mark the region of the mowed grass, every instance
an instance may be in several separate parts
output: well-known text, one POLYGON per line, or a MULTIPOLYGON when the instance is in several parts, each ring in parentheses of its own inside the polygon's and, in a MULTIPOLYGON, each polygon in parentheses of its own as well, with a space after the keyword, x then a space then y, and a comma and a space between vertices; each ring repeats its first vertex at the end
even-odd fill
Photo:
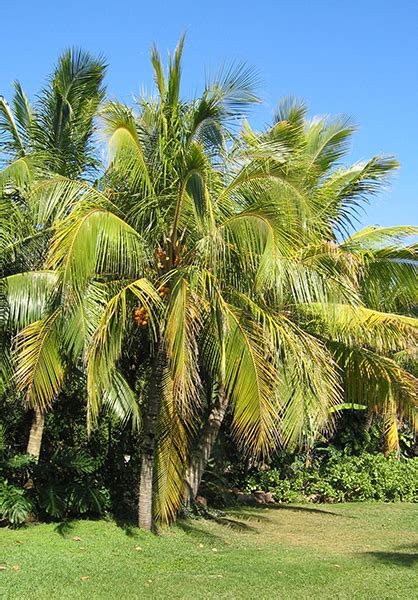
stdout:
POLYGON ((164 599, 286 599, 414 599, 418 597, 417 539, 418 521, 418 506, 404 504, 347 504, 343 505, 311 505, 231 510, 218 520, 188 520, 164 531, 158 536, 119 526, 111 521, 79 521, 61 528, 54 525, 34 525, 18 530, 0 529, 0 598, 18 600, 159 598, 164 599))

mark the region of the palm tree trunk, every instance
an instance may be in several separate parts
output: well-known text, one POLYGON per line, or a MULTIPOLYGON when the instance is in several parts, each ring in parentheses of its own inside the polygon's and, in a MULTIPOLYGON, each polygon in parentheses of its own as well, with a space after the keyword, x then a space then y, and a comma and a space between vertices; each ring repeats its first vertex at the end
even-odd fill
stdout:
POLYGON ((153 367, 153 378, 150 384, 148 398, 143 416, 143 437, 139 487, 138 510, 138 524, 141 529, 151 531, 153 527, 153 481, 155 456, 156 434, 157 422, 161 404, 161 390, 160 385, 161 381, 163 361, 162 350, 160 349, 157 353, 153 367))
POLYGON ((37 408, 34 409, 32 422, 29 437, 27 448, 27 453, 35 457, 37 463, 38 462, 40 454, 42 440, 44 427, 45 417, 44 413, 37 408))
POLYGON ((374 415, 373 411, 370 411, 367 416, 366 422, 364 428, 366 432, 369 432, 373 422, 374 415))
POLYGON ((217 398, 207 420, 206 424, 202 430, 197 447, 193 454, 185 475, 185 499, 186 503, 190 503, 196 496, 208 461, 210 457, 217 438, 227 409, 228 401, 223 388, 220 388, 217 398))

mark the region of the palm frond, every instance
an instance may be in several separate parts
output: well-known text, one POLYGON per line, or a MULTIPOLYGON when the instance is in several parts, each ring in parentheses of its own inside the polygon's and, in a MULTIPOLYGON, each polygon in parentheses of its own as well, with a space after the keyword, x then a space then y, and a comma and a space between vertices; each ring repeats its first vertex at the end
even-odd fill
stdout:
POLYGON ((5 285, 6 300, 8 308, 8 321, 15 330, 25 327, 30 324, 41 319, 46 316, 46 312, 50 305, 53 294, 57 291, 58 275, 53 271, 35 271, 31 272, 19 273, 5 277, 2 281, 5 285))
POLYGON ((112 212, 99 207, 91 207, 87 205, 80 208, 77 213, 73 212, 70 216, 57 230, 52 241, 47 264, 56 269, 62 274, 63 283, 70 285, 73 290, 80 291, 93 275, 101 273, 109 276, 123 272, 125 276, 133 278, 143 271, 146 260, 143 241, 140 235, 122 219, 112 212))
POLYGON ((163 397, 161 412, 159 417, 156 453, 156 466, 154 476, 154 513, 156 520, 162 523, 169 523, 175 520, 183 500, 184 473, 186 468, 189 445, 189 437, 183 420, 179 414, 175 405, 171 377, 167 371, 162 381, 163 397))
POLYGON ((18 126, 9 105, 4 97, 0 95, 0 146, 3 151, 21 157, 25 155, 25 149, 23 141, 20 136, 18 126))
POLYGON ((116 102, 106 104, 101 114, 104 125, 103 131, 108 141, 108 147, 110 156, 111 164, 115 169, 123 173, 124 177, 128 177, 130 183, 133 191, 140 191, 148 195, 153 195, 153 187, 144 154, 144 151, 139 137, 135 120, 132 110, 125 106, 116 102))
POLYGON ((90 428, 97 418, 105 391, 110 388, 122 349, 123 337, 128 325, 129 319, 133 320, 132 310, 134 306, 132 302, 135 298, 145 310, 148 316, 151 341, 155 341, 158 324, 157 320, 160 303, 160 298, 157 292, 150 282, 145 279, 139 279, 124 287, 108 301, 102 314, 99 325, 91 341, 87 357, 88 414, 88 427, 90 428))
POLYGON ((378 412, 385 411, 391 402, 395 402, 399 416, 407 418, 411 423, 416 424, 417 390, 417 380, 413 375, 401 367, 393 360, 364 348, 357 347, 351 348, 337 342, 327 342, 337 362, 341 368, 345 397, 347 402, 367 404, 370 410, 378 412))
POLYGON ((30 324, 19 333, 17 340, 17 368, 15 376, 18 389, 24 391, 27 403, 33 408, 39 408, 42 412, 50 407, 61 387, 64 377, 64 367, 61 355, 59 311, 55 311, 42 319, 30 324))
POLYGON ((345 304, 331 304, 323 305, 312 303, 312 304, 298 307, 305 313, 318 318, 321 324, 316 328, 317 332, 334 340, 338 340, 349 346, 365 346, 380 352, 386 353, 401 350, 417 342, 418 334, 418 319, 401 315, 381 312, 364 307, 345 304))
POLYGON ((164 338, 166 344, 170 376, 172 380, 172 392, 174 409, 182 418, 189 417, 189 425, 191 427, 199 401, 201 384, 198 369, 198 353, 197 336, 200 325, 199 320, 199 306, 198 299, 193 294, 186 280, 181 278, 174 285, 170 295, 170 301, 165 325, 164 338))
POLYGON ((103 390, 102 405, 108 409, 119 421, 124 426, 131 418, 133 430, 140 431, 142 424, 141 412, 137 396, 129 385, 127 381, 118 370, 113 370, 109 383, 109 387, 103 390))

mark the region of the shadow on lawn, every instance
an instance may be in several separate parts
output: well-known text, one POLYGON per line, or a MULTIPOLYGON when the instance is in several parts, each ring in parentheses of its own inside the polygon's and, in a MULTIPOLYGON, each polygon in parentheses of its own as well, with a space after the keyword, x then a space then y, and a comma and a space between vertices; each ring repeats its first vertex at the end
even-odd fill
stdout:
MULTIPOLYGON (((176 526, 189 535, 190 535, 201 540, 205 539, 208 541, 215 542, 220 540, 223 541, 223 538, 206 530, 202 529, 198 526, 199 521, 188 519, 186 520, 181 520, 177 521, 176 526)), ((247 532, 258 533, 257 529, 243 522, 224 516, 213 516, 207 515, 204 520, 213 521, 219 525, 240 532, 247 532)))
POLYGON ((68 519, 63 521, 56 525, 54 529, 54 531, 63 537, 64 537, 70 534, 74 528, 74 526, 78 523, 78 519, 68 519))
POLYGON ((138 532, 139 532, 137 524, 133 518, 127 517, 113 516, 113 521, 118 527, 122 529, 126 536, 132 538, 138 537, 138 532))
POLYGON ((343 514, 329 510, 322 509, 311 507, 306 506, 306 507, 299 506, 295 506, 283 504, 275 504, 277 505, 272 504, 267 507, 279 510, 313 513, 316 514, 322 514, 341 517, 346 518, 354 519, 357 518, 351 515, 343 514))
POLYGON ((418 553, 392 552, 366 552, 361 554, 364 556, 369 557, 374 559, 386 565, 391 565, 407 567, 414 567, 418 562, 418 553))
POLYGON ((263 511, 272 509, 282 511, 289 511, 309 513, 334 516, 345 518, 355 519, 356 517, 349 515, 339 513, 328 510, 311 507, 306 506, 306 507, 281 504, 269 504, 267 505, 259 505, 245 506, 245 513, 242 508, 238 508, 226 509, 228 513, 241 516, 239 518, 255 518, 259 520, 268 520, 267 516, 263 515, 263 511))

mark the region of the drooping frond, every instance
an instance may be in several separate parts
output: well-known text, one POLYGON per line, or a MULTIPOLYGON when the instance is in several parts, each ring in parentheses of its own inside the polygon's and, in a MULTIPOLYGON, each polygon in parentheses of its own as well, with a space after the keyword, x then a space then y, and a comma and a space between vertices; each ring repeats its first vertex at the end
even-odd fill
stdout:
POLYGON ((351 348, 337 342, 327 342, 336 360, 340 366, 342 374, 344 391, 347 402, 362 404, 367 404, 372 410, 385 412, 390 402, 396 402, 398 415, 403 416, 416 424, 417 390, 417 381, 414 376, 398 365, 394 360, 364 348, 357 347, 351 348))
POLYGON ((280 418, 280 441, 283 446, 293 448, 304 439, 333 429, 332 409, 338 406, 342 398, 338 369, 326 347, 317 339, 283 316, 275 319, 274 326, 276 338, 276 346, 279 350, 278 378, 279 382, 277 392, 281 407, 280 418))
POLYGON ((62 275, 63 283, 70 285, 73 290, 80 291, 92 276, 96 274, 116 275, 122 272, 126 278, 133 278, 142 272, 145 264, 144 245, 142 238, 129 224, 114 213, 99 207, 91 207, 87 205, 71 215, 57 230, 52 241, 47 264, 58 270, 62 275))
POLYGON ((131 418, 133 430, 140 431, 142 424, 142 418, 137 396, 129 385, 127 381, 119 371, 115 369, 109 381, 109 386, 103 390, 102 403, 119 421, 124 426, 131 418))
POLYGON ((64 302, 65 308, 65 321, 62 328, 62 334, 63 342, 68 353, 75 360, 84 355, 89 346, 94 335, 99 325, 106 302, 107 294, 107 290, 105 285, 95 281, 89 283, 81 297, 77 294, 67 291, 64 302))
POLYGON ((88 427, 90 428, 98 415, 104 392, 111 387, 118 360, 121 356, 124 334, 127 329, 129 321, 133 321, 132 314, 133 300, 137 299, 148 315, 150 334, 155 340, 157 323, 156 314, 159 308, 160 300, 158 293, 149 281, 145 279, 139 279, 124 287, 108 301, 102 314, 99 325, 91 341, 87 356, 88 396, 88 427))
POLYGON ((111 209, 115 208, 106 195, 82 180, 75 180, 58 175, 47 178, 43 178, 32 187, 28 198, 29 202, 33 209, 36 224, 42 225, 52 221, 60 221, 66 218, 76 207, 81 206, 92 205, 104 208, 111 209))
POLYGON ((29 186, 33 179, 33 173, 32 162, 30 158, 23 156, 7 164, 0 173, 0 193, 6 192, 10 192, 16 189, 23 193, 27 192, 29 186))
POLYGON ((15 376, 18 388, 25 392, 26 400, 29 406, 39 408, 42 412, 49 408, 59 391, 63 381, 65 371, 61 354, 59 311, 55 312, 25 327, 19 334, 17 340, 17 368, 15 376))
POLYGON ((283 314, 277 314, 255 302, 242 293, 235 299, 251 313, 260 328, 262 339, 270 339, 276 358, 270 358, 270 362, 276 363, 277 381, 274 392, 279 413, 279 419, 276 426, 280 441, 283 446, 292 448, 308 435, 312 435, 332 429, 333 423, 330 413, 339 405, 341 398, 341 391, 337 367, 324 344, 291 321, 283 314))
POLYGON ((132 110, 126 106, 115 102, 107 104, 101 114, 104 125, 104 133, 107 140, 111 164, 116 170, 128 178, 132 192, 141 192, 148 196, 152 196, 153 192, 153 187, 145 158, 141 141, 138 134, 137 126, 132 110))
POLYGON ((190 428, 193 422, 200 395, 200 378, 198 368, 198 353, 197 336, 200 325, 199 320, 199 304, 198 299, 191 290, 186 280, 182 278, 175 283, 170 293, 170 300, 166 319, 164 340, 165 338, 168 360, 168 367, 171 380, 171 392, 173 396, 173 409, 183 418, 188 418, 190 428))
POLYGON ((50 304, 52 296, 57 290, 58 276, 54 271, 36 271, 32 272, 18 273, 4 278, 6 298, 8 309, 8 320, 13 329, 19 329, 43 318, 50 304))
POLYGON ((418 338, 418 319, 401 315, 386 313, 359 306, 344 304, 329 304, 325 305, 312 304, 298 307, 307 314, 318 318, 320 322, 316 328, 317 333, 333 340, 338 340, 349 346, 366 346, 380 352, 386 353, 401 350, 415 343, 418 338))
POLYGON ((189 438, 185 422, 179 414, 175 405, 171 376, 166 372, 161 383, 164 391, 161 410, 158 423, 158 432, 156 451, 156 461, 154 477, 154 514, 157 521, 164 524, 172 522, 176 517, 183 501, 184 474, 186 466, 189 448, 189 438))
POLYGON ((246 322, 232 307, 225 304, 224 309, 227 328, 225 350, 225 393, 231 398, 233 415, 233 432, 238 442, 251 453, 267 455, 278 442, 279 405, 276 396, 278 374, 274 359, 273 349, 263 335, 263 331, 250 322, 246 322))

